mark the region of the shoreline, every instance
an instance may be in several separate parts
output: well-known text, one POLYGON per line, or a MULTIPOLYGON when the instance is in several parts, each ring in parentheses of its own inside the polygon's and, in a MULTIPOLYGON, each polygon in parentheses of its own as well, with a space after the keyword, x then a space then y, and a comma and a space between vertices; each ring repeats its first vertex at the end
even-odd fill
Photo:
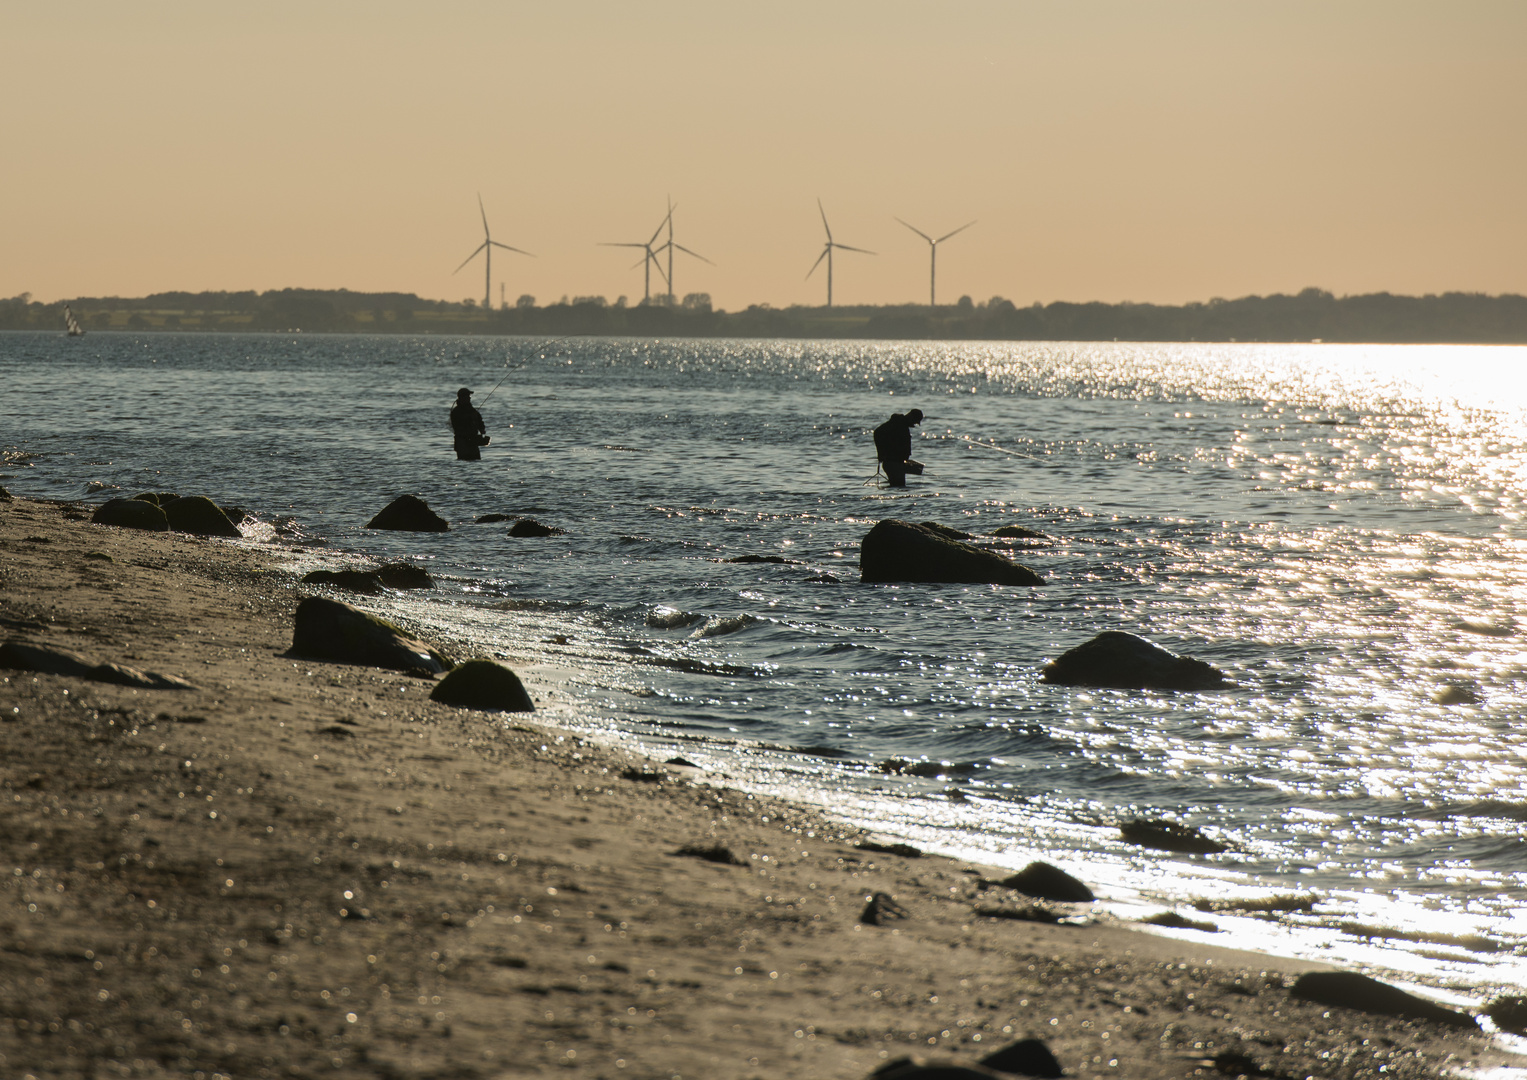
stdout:
MULTIPOLYGON (((400 673, 289 658, 292 612, 304 592, 269 552, 220 541, 92 526, 82 503, 0 501, 0 640, 23 639, 190 680, 192 690, 148 690, 59 676, 0 670, 4 910, 0 1071, 9 1076, 337 1076, 860 1077, 907 1053, 969 1063, 1020 1038, 1043 1038, 1069 1076, 1427 1077, 1507 1058, 1483 1035, 1296 1000, 1288 985, 1315 965, 1167 938, 1059 904, 1059 925, 1011 918, 1033 902, 993 881, 1007 872, 948 859, 864 849, 867 834, 781 800, 743 793, 556 728, 556 706, 535 716, 461 711, 428 701, 430 683, 400 673), (908 914, 878 926, 860 922, 867 896, 884 892, 908 914), (736 863, 678 855, 687 846, 736 863)), ((537 705, 558 688, 522 670, 537 705)))

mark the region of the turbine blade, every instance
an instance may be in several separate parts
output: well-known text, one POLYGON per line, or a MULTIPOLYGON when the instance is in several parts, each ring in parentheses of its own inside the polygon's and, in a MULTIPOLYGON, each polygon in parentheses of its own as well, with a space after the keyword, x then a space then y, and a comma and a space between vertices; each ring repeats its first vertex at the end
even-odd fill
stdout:
POLYGON ((867 249, 862 249, 838 243, 832 244, 832 246, 840 249, 875 255, 876 253, 867 249))
POLYGON ((963 231, 976 223, 974 220, 965 225, 941 237, 932 243, 940 243, 963 231))
POLYGON ((815 270, 827 256, 831 247, 824 247, 822 252, 812 266, 804 280, 809 280, 815 270))
POLYGON ((672 246, 678 250, 697 258, 711 265, 715 265, 712 261, 697 253, 681 245, 673 244, 672 246))
POLYGON ((486 241, 474 250, 453 272, 453 274, 458 272, 474 259, 476 255, 484 251, 488 246, 488 242, 486 241))
POLYGON ((488 241, 492 245, 507 250, 533 257, 537 257, 534 254, 496 241, 488 241))
POLYGON ((480 193, 479 191, 478 195, 479 205, 485 232, 485 238, 490 238, 489 229, 483 204, 480 193))
POLYGON ((931 244, 937 243, 920 230, 898 217, 893 218, 927 241, 931 244))
POLYGON ((819 211, 824 225, 829 244, 832 242, 832 235, 825 214, 825 210, 822 205, 820 198, 818 198, 819 211))
POLYGON ((619 246, 645 248, 649 245, 638 242, 627 243, 613 242, 598 242, 595 246, 619 246))

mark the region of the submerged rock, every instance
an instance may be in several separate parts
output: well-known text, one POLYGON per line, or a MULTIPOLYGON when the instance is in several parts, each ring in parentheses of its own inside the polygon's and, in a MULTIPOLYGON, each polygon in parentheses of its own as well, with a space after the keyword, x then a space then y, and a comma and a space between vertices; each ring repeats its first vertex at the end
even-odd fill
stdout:
POLYGON ((1298 977, 1292 989, 1293 996, 1322 1005, 1350 1008, 1374 1014, 1432 1021, 1451 1027, 1473 1029, 1479 1026, 1475 1018, 1358 973, 1357 972, 1308 972, 1298 977))
POLYGON ((475 523, 480 524, 485 524, 498 523, 511 520, 511 515, 495 512, 481 515, 475 519, 475 523))
POLYGON ((382 581, 376 573, 356 570, 340 570, 336 571, 321 569, 308 573, 301 579, 303 583, 328 586, 352 592, 370 595, 381 594, 384 590, 382 581))
POLYGON ((367 528, 400 531, 443 532, 449 530, 449 524, 427 506, 425 501, 413 495, 404 495, 395 499, 367 523, 367 528))
POLYGON ((308 597, 299 604, 295 615, 291 654, 308 658, 429 674, 441 674, 453 665, 444 655, 409 636, 389 622, 338 601, 322 597, 308 597))
POLYGON ((1078 879, 1050 864, 1035 860, 1021 871, 1002 880, 1000 884, 1037 898, 1059 902, 1092 903, 1096 898, 1091 889, 1078 879))
POLYGON ((565 530, 543 524, 531 518, 520 518, 514 522, 508 531, 509 536, 519 538, 525 538, 546 537, 565 534, 565 530))
POLYGON ((999 538, 1018 539, 1034 539, 1038 540, 1049 539, 1047 534, 1019 525, 1010 525, 1001 527, 993 531, 992 535, 999 538))
POLYGON ((394 589, 432 589, 435 585, 434 580, 424 568, 407 563, 389 563, 381 566, 374 573, 386 587, 394 589))
POLYGON ((436 685, 430 695, 431 700, 456 707, 489 711, 534 712, 534 706, 519 677, 507 667, 489 659, 475 659, 464 662, 449 673, 436 685))
POLYGON ((161 504, 171 530, 195 535, 237 538, 242 535, 231 519, 210 499, 203 496, 192 496, 173 500, 167 504, 161 504))
POLYGON ((111 499, 96 509, 91 518, 91 523, 158 532, 169 531, 169 522, 164 512, 156 503, 134 499, 119 499, 111 499))
POLYGON ((143 671, 112 662, 93 664, 78 654, 68 650, 50 648, 13 640, 0 645, 0 668, 39 672, 149 689, 190 689, 193 685, 179 677, 143 671))
POLYGON ((1172 653, 1134 635, 1117 631, 1107 631, 1061 655, 1042 670, 1041 682, 1053 684, 1123 689, 1206 690, 1224 688, 1230 684, 1224 673, 1205 662, 1172 653))
POLYGON ((1184 853, 1204 854, 1221 853, 1227 850, 1226 846, 1206 836, 1196 827, 1173 822, 1141 819, 1133 819, 1120 824, 1121 839, 1126 842, 1153 849, 1184 853))
POLYGON ((945 535, 954 531, 887 518, 876 524, 862 541, 860 555, 861 581, 870 583, 897 582, 960 583, 1012 585, 1044 585, 1044 580, 1038 574, 998 553, 986 550, 945 535))

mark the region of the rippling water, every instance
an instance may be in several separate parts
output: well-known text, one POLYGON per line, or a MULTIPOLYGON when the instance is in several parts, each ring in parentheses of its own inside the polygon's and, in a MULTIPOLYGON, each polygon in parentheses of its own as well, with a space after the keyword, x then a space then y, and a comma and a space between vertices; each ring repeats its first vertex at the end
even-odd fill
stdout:
POLYGON ((1527 765, 1523 574, 1527 485, 1527 349, 1474 347, 659 341, 100 334, 73 341, 52 335, 0 334, 0 440, 6 485, 20 495, 105 498, 112 489, 202 491, 341 550, 425 558, 447 586, 429 601, 399 600, 414 618, 497 651, 572 666, 584 725, 683 755, 742 784, 785 792, 921 845, 1016 867, 1043 856, 1102 886, 1120 905, 1314 894, 1316 908, 1267 920, 1214 916, 1243 945, 1400 971, 1459 988, 1527 984, 1527 765), (1049 579, 1046 588, 858 584, 857 543, 877 519, 936 520, 977 534, 1018 523, 1045 534, 1014 553, 1049 579), (1237 687, 1210 695, 1089 691, 1040 685, 1042 663, 1105 629, 1127 630, 1227 669, 1237 687), (927 414, 914 455, 929 466, 904 492, 876 488, 868 428, 914 404, 927 414), (1195 824, 1231 847, 1223 856, 1169 856, 1123 844, 1117 823, 1139 815, 1195 824), (456 526, 446 535, 370 534, 363 523, 393 495, 417 492, 456 526), (444 415, 461 384, 473 386, 494 439, 481 464, 455 462, 444 415), (533 515, 567 534, 521 541, 472 519, 489 512, 533 515))

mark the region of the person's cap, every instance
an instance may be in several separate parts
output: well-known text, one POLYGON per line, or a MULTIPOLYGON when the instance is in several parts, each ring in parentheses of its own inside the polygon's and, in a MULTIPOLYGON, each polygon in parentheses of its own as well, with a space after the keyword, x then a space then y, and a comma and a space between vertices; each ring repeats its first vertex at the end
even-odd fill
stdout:
POLYGON ((458 398, 472 396, 472 391, 465 387, 463 387, 458 390, 458 398))
POLYGON ((923 419, 923 413, 918 409, 915 408, 908 411, 906 415, 908 420, 912 424, 920 424, 923 419))

